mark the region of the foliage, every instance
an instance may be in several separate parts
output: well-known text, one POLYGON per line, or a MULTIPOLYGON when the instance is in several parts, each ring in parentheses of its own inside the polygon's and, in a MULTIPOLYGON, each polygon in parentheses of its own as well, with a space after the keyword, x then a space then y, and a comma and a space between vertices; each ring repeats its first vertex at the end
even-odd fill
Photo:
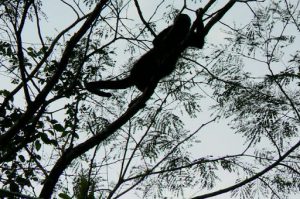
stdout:
POLYGON ((294 194, 299 194, 299 144, 300 103, 299 80, 300 76, 299 35, 300 14, 299 1, 286 0, 272 1, 208 1, 164 1, 150 2, 116 0, 57 1, 68 17, 52 24, 46 1, 38 0, 0 1, 0 68, 1 72, 0 105, 0 197, 38 198, 130 198, 134 195, 138 198, 203 198, 215 196, 231 191, 231 196, 238 198, 288 198, 294 194), (146 91, 142 94, 136 89, 114 90, 111 98, 103 98, 87 92, 83 84, 87 81, 124 77, 137 59, 151 48, 154 35, 172 23, 175 14, 182 11, 190 15, 195 21, 195 12, 202 7, 205 13, 204 19, 207 35, 204 49, 187 48, 177 65, 177 70, 160 82, 152 96, 148 96, 146 91), (234 135, 235 152, 220 151, 218 143, 224 144, 234 135), (248 17, 236 15, 234 10, 243 8, 248 17), (235 25, 233 20, 239 17, 243 19, 240 25, 235 25), (217 128, 218 122, 227 124, 228 130, 223 127, 217 128), (209 149, 204 147, 206 141, 212 138, 209 149), (227 179, 233 179, 229 185, 227 179), (222 33, 222 38, 216 33, 222 33))

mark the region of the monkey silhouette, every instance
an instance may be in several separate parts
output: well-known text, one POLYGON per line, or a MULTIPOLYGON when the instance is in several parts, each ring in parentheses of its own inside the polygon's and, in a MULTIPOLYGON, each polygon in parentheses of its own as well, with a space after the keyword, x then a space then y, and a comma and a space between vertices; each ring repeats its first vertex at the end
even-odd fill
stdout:
POLYGON ((118 80, 103 80, 88 82, 85 83, 86 89, 91 92, 100 96, 109 97, 112 95, 99 89, 125 89, 132 86, 135 86, 142 92, 151 84, 156 86, 159 81, 173 72, 175 69, 176 64, 182 52, 189 46, 193 47, 202 48, 204 44, 204 35, 201 34, 204 27, 202 19, 202 13, 198 11, 198 17, 200 13, 201 21, 200 19, 194 31, 190 31, 191 24, 191 20, 189 16, 185 14, 180 14, 174 19, 174 23, 159 33, 153 41, 153 47, 136 61, 133 66, 128 77, 118 80))

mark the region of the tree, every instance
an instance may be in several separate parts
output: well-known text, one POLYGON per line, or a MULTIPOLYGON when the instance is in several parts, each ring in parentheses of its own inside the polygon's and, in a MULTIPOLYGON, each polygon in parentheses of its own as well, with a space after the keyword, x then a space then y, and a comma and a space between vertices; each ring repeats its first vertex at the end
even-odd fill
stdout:
POLYGON ((287 198, 294 194, 299 194, 299 149, 298 129, 300 118, 299 107, 299 51, 297 46, 300 23, 299 1, 282 0, 265 2, 261 0, 195 1, 164 1, 112 0, 58 1, 68 16, 61 20, 71 22, 61 30, 52 34, 44 29, 51 25, 47 23, 47 1, 37 0, 15 0, 0 2, 1 35, 0 44, 1 65, 0 144, 0 156, 1 182, 0 197, 43 198, 57 197, 64 198, 126 198, 135 194, 141 198, 206 198, 231 192, 231 196, 239 198, 287 198), (162 80, 156 88, 150 87, 141 94, 137 89, 114 90, 111 98, 99 97, 88 92, 84 86, 84 81, 124 77, 135 60, 151 48, 151 42, 158 32, 171 24, 174 17, 181 12, 189 14, 195 23, 198 8, 203 8, 206 40, 204 49, 187 48, 177 65, 177 69, 168 77, 162 80), (237 142, 243 143, 242 150, 215 156, 209 151, 200 150, 206 127, 217 125, 219 121, 225 121, 238 138, 237 142), (239 26, 233 25, 234 9, 243 9, 245 16, 236 15, 242 19, 239 26), (221 181, 229 178, 234 179, 230 185, 221 181), (215 34, 222 32, 224 39, 215 34), (192 120, 194 127, 187 126, 192 120), (203 113, 207 116, 200 120, 203 113), (191 190, 197 194, 190 194, 191 190))

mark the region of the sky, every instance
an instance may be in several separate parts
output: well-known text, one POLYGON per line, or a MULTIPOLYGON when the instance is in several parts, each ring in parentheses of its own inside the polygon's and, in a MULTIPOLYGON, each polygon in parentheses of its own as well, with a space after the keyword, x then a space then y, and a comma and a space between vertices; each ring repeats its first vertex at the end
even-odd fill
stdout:
MULTIPOLYGON (((219 156, 226 154, 237 154, 243 151, 244 147, 244 143, 241 141, 241 137, 235 134, 227 125, 228 121, 224 120, 221 120, 204 128, 200 133, 199 139, 201 139, 201 143, 194 148, 195 152, 199 155, 199 151, 204 156, 212 155, 219 156)), ((72 22, 77 16, 64 4, 62 4, 59 0, 43 1, 44 10, 47 17, 47 22, 43 23, 42 26, 43 35, 54 36, 72 22)), ((252 13, 248 9, 245 4, 239 4, 229 11, 222 20, 227 22, 231 25, 235 24, 238 26, 242 24, 247 24, 251 18, 252 13)), ((208 109, 212 104, 209 99, 205 104, 201 105, 205 111, 199 115, 197 119, 186 118, 186 123, 188 127, 192 131, 198 128, 201 124, 210 120, 210 113, 208 109)), ((223 31, 225 27, 221 25, 216 25, 211 31, 206 39, 207 43, 223 43, 225 35, 223 31)), ((153 5, 156 5, 160 0, 151 1, 147 0, 141 0, 140 2, 145 18, 149 17, 154 9, 153 5)), ((37 35, 32 33, 32 29, 30 26, 24 33, 26 43, 37 43, 37 35)), ((222 177, 223 183, 217 189, 223 187, 223 188, 234 183, 226 173, 222 177)), ((226 199, 230 198, 228 193, 213 198, 216 199, 226 199)), ((129 10, 127 14, 136 13, 135 10, 129 10)), ((186 194, 190 194, 195 196, 200 194, 200 192, 186 194)), ((166 27, 158 27, 158 31, 164 28, 166 27)), ((126 61, 127 57, 123 57, 124 61, 126 61)), ((181 2, 178 0, 174 0, 174 2, 181 2)), ((31 24, 33 28, 35 24, 31 24)), ((257 71, 258 68, 252 70, 257 71)))
MULTIPOLYGON (((227 123, 228 121, 221 120, 206 127, 200 133, 199 139, 201 139, 201 143, 197 146, 195 146, 195 152, 199 157, 199 152, 205 156, 213 155, 220 156, 227 154, 235 154, 241 152, 243 149, 243 144, 240 140, 239 136, 233 133, 233 131, 228 127, 227 123)), ((54 36, 71 23, 77 16, 64 4, 63 4, 58 0, 52 0, 50 1, 43 1, 44 10, 47 17, 47 22, 42 24, 42 34, 45 35, 54 36)), ((249 20, 249 17, 244 13, 251 14, 244 6, 239 5, 229 11, 222 20, 231 23, 241 24, 249 20)), ((205 111, 196 119, 185 118, 188 128, 192 131, 198 128, 201 124, 210 120, 210 112, 205 111)), ((222 43, 225 35, 222 30, 223 26, 218 25, 213 28, 206 38, 207 43, 215 43, 222 43)), ((145 18, 147 19, 151 16, 153 11, 160 0, 151 1, 143 0, 144 1, 139 1, 145 18)), ((31 23, 32 27, 28 26, 29 28, 25 31, 24 35, 26 39, 25 41, 29 43, 37 43, 37 35, 32 35, 32 28, 35 25, 31 23)), ((219 188, 223 188, 234 183, 228 176, 226 173, 222 178, 223 182, 216 190, 219 188)), ((213 198, 217 199, 225 199, 230 198, 228 193, 213 198)), ((195 192, 191 191, 191 193, 187 193, 187 196, 195 196, 201 194, 199 191, 195 192)), ((204 109, 208 109, 211 104, 208 99, 206 104, 201 105, 204 109)), ((128 16, 136 12, 133 7, 132 10, 128 10, 128 16)), ((166 27, 159 27, 156 29, 161 30, 166 27)), ((177 0, 173 1, 176 3, 181 2, 177 0)), ((127 61, 125 57, 123 61, 127 61)))

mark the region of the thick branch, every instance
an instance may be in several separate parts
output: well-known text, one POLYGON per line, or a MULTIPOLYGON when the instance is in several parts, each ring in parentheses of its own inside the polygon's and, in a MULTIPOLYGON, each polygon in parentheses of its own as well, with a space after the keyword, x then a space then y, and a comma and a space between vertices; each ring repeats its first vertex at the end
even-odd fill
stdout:
POLYGON ((26 82, 26 72, 25 63, 25 59, 23 51, 22 38, 21 34, 22 34, 23 29, 28 13, 30 7, 32 3, 32 1, 30 1, 25 3, 24 8, 23 14, 21 18, 21 21, 19 27, 15 27, 16 35, 17 49, 17 53, 19 64, 19 66, 21 77, 24 90, 25 97, 28 105, 29 103, 30 105, 31 101, 28 89, 26 82))
MULTIPOLYGON (((54 39, 49 48, 45 53, 42 59, 41 60, 28 76, 25 81, 25 84, 34 77, 34 75, 38 72, 41 67, 47 60, 53 51, 55 46, 61 37, 70 30, 74 27, 80 22, 89 16, 90 15, 87 15, 77 20, 68 27, 59 33, 54 39)), ((6 96, 0 107, 0 111, 5 109, 8 104, 8 103, 14 96, 23 86, 23 82, 20 84, 6 96)))
POLYGON ((83 36, 93 23, 98 17, 101 11, 108 1, 109 0, 101 0, 97 5, 93 11, 86 20, 77 33, 72 36, 67 45, 60 61, 57 65, 57 68, 54 74, 43 89, 37 96, 34 102, 28 106, 27 110, 17 122, 4 134, 0 136, 0 149, 1 149, 7 146, 9 140, 15 135, 25 126, 35 113, 41 106, 44 102, 47 96, 52 89, 58 81, 61 75, 66 68, 73 50, 75 46, 83 36))
MULTIPOLYGON (((41 197, 46 199, 50 197, 59 178, 72 161, 92 148, 99 144, 110 136, 114 133, 141 109, 149 98, 150 98, 154 91, 156 85, 150 85, 144 92, 140 97, 131 104, 129 109, 115 121, 112 123, 102 131, 98 133, 94 136, 86 141, 80 144, 73 148, 72 147, 66 150, 59 159, 54 166, 45 182, 42 190, 40 196, 41 197)), ((214 18, 219 19, 226 13, 233 4, 231 6, 225 5, 224 7, 220 12, 221 14, 218 13, 211 21, 213 21, 214 18)), ((184 48, 186 45, 183 45, 178 48, 184 48)), ((209 31, 210 27, 206 30, 209 31)), ((230 1, 229 4, 234 1, 230 1)))
POLYGON ((46 199, 50 198, 54 188, 60 176, 63 172, 73 160, 86 152, 90 149, 94 147, 99 144, 110 136, 129 120, 142 108, 143 108, 147 100, 150 98, 154 91, 156 85, 150 85, 145 91, 145 92, 132 103, 129 109, 114 122, 112 123, 102 131, 97 134, 86 141, 73 148, 70 148, 66 150, 56 163, 50 173, 48 177, 45 181, 43 188, 41 192, 40 197, 46 199))
MULTIPOLYGON (((205 26, 204 31, 203 29, 203 34, 204 36, 207 35, 211 28, 224 16, 227 12, 236 2, 236 0, 230 0, 223 8, 219 10, 215 16, 211 19, 209 21, 205 26)), ((207 5, 204 9, 209 9, 208 8, 207 5)), ((205 13, 206 10, 204 10, 205 13)))

